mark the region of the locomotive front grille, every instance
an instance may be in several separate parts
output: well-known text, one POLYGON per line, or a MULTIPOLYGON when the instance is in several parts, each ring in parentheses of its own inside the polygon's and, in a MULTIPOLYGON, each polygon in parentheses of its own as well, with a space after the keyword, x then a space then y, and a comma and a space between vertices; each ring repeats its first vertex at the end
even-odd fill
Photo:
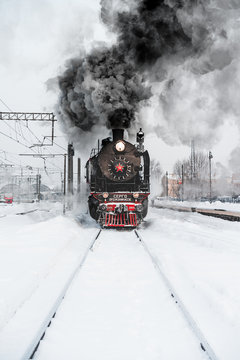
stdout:
POLYGON ((138 225, 137 222, 137 217, 135 213, 129 213, 128 216, 125 214, 112 214, 106 213, 105 218, 105 222, 104 226, 107 227, 135 227, 138 225))

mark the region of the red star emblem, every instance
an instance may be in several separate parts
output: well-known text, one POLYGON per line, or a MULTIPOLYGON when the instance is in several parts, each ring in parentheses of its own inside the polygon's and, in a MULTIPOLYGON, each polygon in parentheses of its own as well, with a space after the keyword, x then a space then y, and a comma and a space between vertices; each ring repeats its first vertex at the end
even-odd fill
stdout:
POLYGON ((123 170, 124 166, 119 163, 119 164, 115 166, 115 167, 118 173, 119 171, 123 172, 123 170))

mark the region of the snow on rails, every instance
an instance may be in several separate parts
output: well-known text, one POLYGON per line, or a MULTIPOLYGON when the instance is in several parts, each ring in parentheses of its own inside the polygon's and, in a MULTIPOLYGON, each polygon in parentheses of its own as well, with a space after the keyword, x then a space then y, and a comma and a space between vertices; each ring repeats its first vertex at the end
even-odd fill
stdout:
MULTIPOLYGON (((118 348, 118 359, 122 358, 126 359, 135 358, 150 359, 155 358, 156 353, 162 354, 163 358, 176 359, 181 357, 198 360, 205 359, 217 360, 217 357, 204 336, 174 290, 155 257, 149 250, 139 232, 135 230, 124 234, 111 230, 100 230, 87 249, 76 270, 69 280, 63 291, 61 291, 53 306, 39 328, 38 334, 28 347, 27 352, 17 353, 15 357, 8 353, 7 360, 26 360, 30 358, 47 360, 53 358, 64 359, 69 358, 74 359, 78 356, 85 359, 95 358, 106 359, 113 358, 119 342, 123 345, 118 348), (139 341, 143 343, 140 347, 139 341), (48 331, 49 323, 51 327, 48 331)), ((0 346, 0 358, 3 353, 0 346)))
POLYGON ((13 318, 12 317, 0 333, 0 359, 15 360, 27 360, 32 359, 37 348, 47 329, 55 315, 71 284, 76 275, 85 262, 89 253, 92 249, 102 230, 98 230, 97 234, 93 238, 82 255, 76 253, 75 260, 66 258, 66 253, 63 252, 51 272, 46 278, 42 285, 38 287, 36 291, 27 299, 17 311, 13 318))

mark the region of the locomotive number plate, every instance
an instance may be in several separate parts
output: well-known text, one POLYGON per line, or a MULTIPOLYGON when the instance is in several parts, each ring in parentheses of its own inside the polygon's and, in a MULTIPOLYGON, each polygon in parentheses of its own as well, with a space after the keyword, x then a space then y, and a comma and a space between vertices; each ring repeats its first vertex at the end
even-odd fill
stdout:
POLYGON ((131 195, 125 194, 114 194, 110 195, 109 201, 131 201, 132 199, 131 200, 131 195))

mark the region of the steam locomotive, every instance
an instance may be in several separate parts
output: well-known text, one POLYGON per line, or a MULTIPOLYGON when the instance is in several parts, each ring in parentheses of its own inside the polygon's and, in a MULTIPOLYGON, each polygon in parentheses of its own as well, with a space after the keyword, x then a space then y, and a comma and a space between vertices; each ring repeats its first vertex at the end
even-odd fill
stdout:
POLYGON ((147 214, 148 208, 148 197, 150 193, 149 171, 150 165, 149 152, 144 150, 144 134, 141 128, 136 137, 137 145, 134 145, 124 140, 124 129, 113 129, 113 136, 102 140, 102 146, 98 145, 98 149, 92 149, 91 155, 86 165, 86 179, 90 189, 90 194, 88 200, 89 211, 92 218, 96 220, 103 228, 136 228, 147 214))

